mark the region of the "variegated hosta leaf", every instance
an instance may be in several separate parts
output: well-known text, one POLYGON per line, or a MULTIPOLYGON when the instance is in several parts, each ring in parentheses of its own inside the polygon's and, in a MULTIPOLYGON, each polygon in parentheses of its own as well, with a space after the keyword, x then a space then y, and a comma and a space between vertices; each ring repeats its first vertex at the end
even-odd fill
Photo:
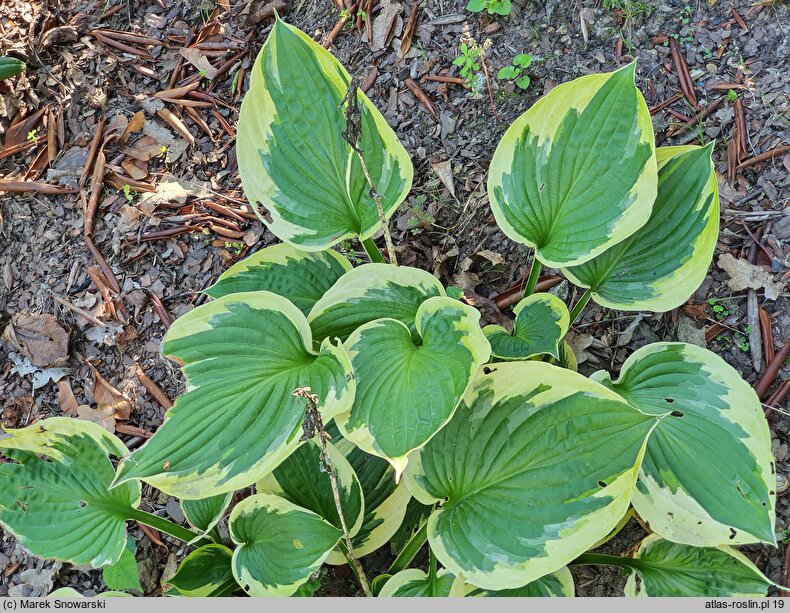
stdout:
MULTIPOLYGON (((63 587, 53 591, 47 595, 48 598, 69 599, 84 598, 84 596, 71 587, 63 587)), ((100 593, 95 596, 97 598, 122 597, 133 597, 132 595, 124 592, 116 591, 105 591, 107 592, 100 593)))
POLYGON ((418 340, 416 344, 407 325, 392 319, 380 319, 366 324, 355 331, 345 343, 353 365, 357 386, 356 396, 351 410, 337 416, 335 420, 342 434, 366 452, 387 459, 395 469, 396 480, 407 463, 407 455, 427 442, 450 418, 479 366, 488 360, 490 347, 478 324, 480 312, 449 297, 434 297, 423 302, 416 313, 415 330, 418 340))
POLYGON ((0 452, 14 462, 0 463, 0 525, 15 535, 20 543, 36 556, 92 566, 97 568, 117 563, 124 551, 127 541, 125 521, 140 502, 140 484, 135 482, 107 490, 116 473, 108 455, 120 457, 129 452, 122 442, 95 423, 63 417, 44 419, 26 428, 6 431, 6 436, 0 436, 0 452))
MULTIPOLYGON (((382 547, 393 537, 403 522, 411 495, 403 482, 396 483, 394 469, 385 459, 366 453, 345 439, 340 438, 339 431, 335 440, 336 448, 345 453, 347 459, 357 476, 361 485, 365 503, 365 511, 361 526, 352 539, 355 557, 360 558, 382 547)), ((346 557, 340 552, 334 550, 327 560, 329 564, 346 564, 346 557)))
MULTIPOLYGON (((264 207, 270 216, 267 226, 278 238, 310 251, 323 250, 345 238, 357 235, 366 240, 379 229, 381 222, 358 158, 342 137, 346 126, 343 104, 350 78, 343 66, 328 52, 295 27, 285 24, 278 18, 252 69, 250 87, 241 106, 237 143, 238 165, 246 195, 252 203, 264 207)), ((411 187, 413 169, 409 156, 381 114, 360 90, 358 97, 361 119, 361 138, 359 143, 366 166, 381 198, 385 216, 389 217, 403 200, 411 187)))
MULTIPOLYGON (((317 514, 338 529, 342 529, 334 498, 330 477, 322 468, 321 449, 317 442, 313 440, 299 448, 293 453, 271 473, 256 483, 256 492, 277 495, 301 507, 317 514)), ((332 469, 336 475, 341 504, 346 524, 351 535, 357 534, 363 520, 365 502, 358 478, 348 461, 333 445, 327 443, 327 450, 332 469)))
POLYGON ((233 492, 226 493, 201 499, 181 500, 180 505, 185 517, 191 526, 199 530, 204 534, 209 532, 215 527, 222 517, 230 503, 233 492))
POLYGON ((656 153, 658 164, 658 193, 649 221, 634 234, 592 260, 563 271, 575 285, 592 288, 592 297, 597 303, 614 309, 667 311, 684 303, 702 282, 710 264, 718 235, 719 217, 718 186, 711 158, 713 143, 704 147, 690 146, 657 148, 656 153))
POLYGON ((342 255, 334 251, 310 252, 302 251, 286 243, 264 248, 232 266, 220 276, 216 283, 204 291, 212 297, 216 298, 235 293, 265 290, 287 298, 306 315, 327 290, 345 273, 352 269, 351 263, 342 255))
POLYGON ((380 318, 393 318, 408 326, 411 332, 415 333, 415 316, 420 305, 430 297, 445 296, 445 291, 438 279, 428 272, 416 268, 373 263, 360 266, 343 275, 313 308, 308 317, 315 341, 319 342, 327 338, 339 338, 344 341, 360 326, 380 318))
POLYGON ((136 558, 136 542, 134 538, 130 536, 127 537, 126 546, 121 556, 117 562, 109 566, 103 567, 102 572, 102 578, 106 586, 112 590, 122 591, 125 590, 135 590, 140 593, 144 592, 139 579, 139 573, 136 558))
POLYGON ((248 595, 256 597, 288 596, 294 593, 321 565, 340 538, 343 532, 316 514, 277 496, 266 494, 258 494, 245 499, 233 508, 229 524, 232 540, 240 546, 233 553, 233 575, 248 595))
POLYGON ((327 421, 339 412, 349 409, 354 395, 354 383, 350 361, 344 348, 326 341, 315 354, 309 326, 303 314, 286 298, 264 291, 229 295, 194 309, 174 322, 165 338, 163 353, 183 362, 189 389, 168 412, 166 422, 147 443, 125 459, 119 468, 118 483, 139 478, 170 494, 183 498, 203 498, 235 490, 251 484, 272 470, 298 447, 306 401, 291 395, 296 388, 309 387, 319 398, 323 419, 327 421))
POLYGON ((649 111, 634 82, 635 63, 614 72, 586 76, 554 88, 511 125, 498 145, 491 162, 488 183, 489 199, 497 224, 509 238, 535 248, 538 260, 552 267, 573 266, 589 260, 631 235, 646 222, 656 195, 656 167, 653 130, 649 111))
POLYGON ((482 368, 449 424, 411 458, 404 478, 413 495, 424 503, 438 502, 441 506, 428 520, 429 543, 442 565, 477 586, 490 590, 517 588, 561 568, 608 533, 626 511, 632 496, 647 437, 657 420, 624 403, 614 392, 576 373, 541 362, 531 361, 496 364, 482 368))
POLYGON ((703 548, 669 542, 654 534, 643 540, 634 559, 620 558, 623 567, 634 569, 625 586, 625 596, 678 597, 741 597, 766 596, 770 582, 743 554, 727 546, 703 548))
POLYGON ((522 587, 500 590, 485 590, 466 583, 463 587, 463 595, 469 597, 575 597, 574 580, 567 566, 535 580, 522 587))
POLYGON ((570 322, 567 306, 557 297, 548 293, 537 293, 522 299, 513 309, 516 316, 512 335, 506 329, 497 325, 487 325, 483 331, 491 346, 492 355, 503 360, 521 360, 546 353, 558 360, 560 342, 567 332, 570 322))
POLYGON ((378 597, 448 597, 450 592, 456 577, 446 569, 439 569, 435 576, 418 569, 408 569, 397 573, 387 580, 380 592, 378 597))
POLYGON ((224 545, 218 544, 207 544, 190 553, 183 561, 174 576, 166 582, 174 587, 174 595, 196 597, 215 597, 226 596, 239 588, 232 571, 232 561, 233 551, 224 545))
POLYGON ((650 438, 633 501, 634 508, 656 533, 673 541, 695 545, 744 544, 758 540, 774 545, 775 485, 770 433, 758 398, 753 390, 732 367, 708 350, 684 343, 654 343, 641 348, 625 361, 619 379, 612 383, 607 373, 600 371, 593 376, 645 413, 663 416, 650 438))
POLYGON ((578 362, 571 346, 565 339, 559 344, 559 357, 556 363, 559 366, 573 371, 578 372, 578 362))

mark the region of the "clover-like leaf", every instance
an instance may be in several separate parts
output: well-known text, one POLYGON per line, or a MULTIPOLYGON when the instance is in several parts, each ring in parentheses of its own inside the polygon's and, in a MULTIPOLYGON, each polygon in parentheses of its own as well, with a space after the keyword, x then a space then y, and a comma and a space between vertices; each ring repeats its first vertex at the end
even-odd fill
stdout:
POLYGON ((592 288, 592 299, 606 307, 623 310, 667 311, 683 304, 702 282, 710 265, 718 236, 719 216, 718 186, 711 158, 713 143, 704 147, 690 146, 657 148, 656 153, 658 164, 658 193, 649 220, 635 234, 584 264, 563 271, 575 285, 592 288))
POLYGON ((488 590, 517 588, 560 569, 607 534, 627 510, 633 493, 647 437, 657 420, 628 405, 612 391, 576 373, 541 362, 529 361, 497 364, 482 368, 452 419, 425 447, 412 456, 403 478, 414 496, 426 505, 437 501, 440 506, 430 517, 427 529, 430 546, 443 566, 475 585, 488 590))
POLYGON ((267 247, 235 264, 222 274, 215 284, 204 291, 213 298, 217 298, 234 293, 265 290, 287 298, 306 315, 313 306, 342 275, 352 269, 350 262, 343 256, 334 251, 310 252, 302 251, 286 243, 267 247))
MULTIPOLYGON (((245 193, 252 203, 264 207, 269 216, 267 226, 278 238, 306 250, 321 251, 348 237, 370 238, 380 227, 379 215, 364 173, 356 155, 342 137, 346 127, 343 105, 350 79, 346 70, 333 56, 304 33, 276 18, 274 25, 252 69, 249 89, 241 105, 237 143, 238 165, 245 193)), ((359 146, 372 181, 380 195, 385 216, 389 217, 403 200, 411 187, 413 169, 409 156, 381 114, 360 90, 357 94, 359 104, 361 136, 359 146)), ((266 221, 266 212, 257 212, 266 221)))
POLYGON ((419 569, 407 569, 397 573, 387 580, 380 592, 378 597, 449 597, 456 576, 446 569, 440 569, 434 574, 425 572, 419 569))
POLYGON ((358 267, 343 275, 327 293, 315 304, 308 317, 315 341, 319 342, 327 338, 338 338, 344 341, 358 328, 364 324, 382 318, 396 319, 410 328, 411 332, 415 333, 415 316, 421 304, 430 297, 445 296, 445 290, 436 277, 420 269, 409 267, 395 267, 388 264, 371 263, 358 267))
POLYGON ((650 113, 634 82, 635 63, 614 72, 586 76, 554 88, 511 125, 497 147, 490 165, 488 184, 489 199, 497 224, 509 238, 535 248, 538 260, 552 267, 571 266, 587 261, 636 232, 647 221, 656 193, 656 166, 650 113))
POLYGON ((179 596, 200 597, 217 597, 226 596, 240 588, 233 575, 232 566, 233 551, 224 545, 220 544, 207 544, 190 553, 181 563, 176 572, 167 582, 174 587, 174 594, 179 596))
POLYGON ((645 413, 663 416, 649 440, 633 503, 636 510, 655 532, 672 541, 702 546, 750 543, 757 540, 775 545, 775 481, 770 433, 759 399, 751 387, 722 359, 706 349, 683 343, 654 343, 639 349, 625 361, 618 381, 611 382, 608 374, 601 371, 592 376, 620 394, 625 400, 645 413))
POLYGON ((743 554, 727 546, 711 547, 698 547, 674 543, 653 534, 643 540, 634 558, 615 558, 610 562, 633 571, 626 584, 625 591, 626 596, 675 597, 732 597, 766 596, 768 587, 771 583, 743 554))
POLYGON ((340 539, 342 532, 316 514, 277 496, 266 494, 257 494, 246 499, 235 506, 231 514, 229 524, 232 540, 240 546, 233 553, 233 575, 248 595, 256 597, 288 596, 294 593, 321 565, 340 539))
POLYGON ((486 326, 483 331, 491 346, 492 355, 503 360, 525 360, 537 355, 547 354, 559 360, 560 342, 567 332, 570 322, 569 314, 566 305, 557 297, 548 293, 536 293, 523 299, 513 308, 516 316, 512 335, 503 326, 493 325, 486 326))
POLYGON ((416 343, 408 326, 394 319, 378 319, 359 328, 344 343, 351 359, 357 381, 355 400, 350 410, 337 416, 335 420, 342 434, 366 452, 387 459, 395 469, 396 479, 406 465, 408 454, 425 444, 450 418, 479 366, 489 359, 490 347, 478 324, 480 312, 449 297, 433 297, 422 303, 416 313, 415 322, 416 343))
POLYGON ((512 79, 518 76, 520 72, 517 68, 511 65, 512 66, 506 66, 502 68, 498 71, 497 76, 500 79, 512 79))
POLYGON ((44 419, 26 428, 6 431, 6 436, 0 436, 0 452, 13 462, 0 463, 0 525, 15 535, 20 543, 34 555, 44 558, 54 558, 76 564, 89 564, 95 568, 116 564, 121 558, 127 543, 125 520, 132 517, 140 499, 140 484, 135 482, 108 490, 115 473, 108 455, 121 456, 129 453, 122 442, 95 423, 63 417, 44 419))
POLYGON ((117 483, 139 478, 170 494, 182 498, 203 498, 235 490, 250 485, 272 470, 299 446, 305 406, 304 400, 291 396, 296 388, 309 387, 319 398, 323 419, 327 421, 339 412, 350 409, 354 393, 354 382, 349 357, 343 348, 326 340, 315 353, 309 326, 303 314, 286 298, 264 291, 229 295, 197 308, 176 320, 165 337, 163 352, 183 362, 189 389, 168 412, 166 422, 147 443, 124 460, 119 468, 117 483))
MULTIPOLYGON (((318 443, 313 440, 299 448, 293 453, 271 473, 256 483, 256 492, 277 495, 303 508, 315 513, 337 528, 342 530, 342 525, 337 511, 330 477, 322 468, 321 449, 318 443)), ((345 521, 351 536, 356 534, 361 526, 364 514, 365 501, 358 478, 345 456, 332 445, 327 443, 328 457, 337 480, 338 492, 345 521)))
POLYGON ((575 597, 575 590, 573 578, 568 567, 564 566, 559 570, 534 580, 522 587, 500 590, 485 590, 466 583, 463 587, 463 594, 458 594, 468 597, 575 597))

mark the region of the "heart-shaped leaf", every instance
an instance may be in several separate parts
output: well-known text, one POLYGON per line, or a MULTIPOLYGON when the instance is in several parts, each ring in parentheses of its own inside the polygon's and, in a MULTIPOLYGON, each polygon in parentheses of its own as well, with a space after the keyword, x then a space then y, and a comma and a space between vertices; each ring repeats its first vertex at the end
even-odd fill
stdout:
POLYGON ((639 349, 625 361, 619 379, 612 383, 607 373, 601 371, 592 376, 614 390, 633 406, 645 413, 663 416, 649 440, 633 503, 636 510, 655 532, 672 541, 702 546, 750 543, 757 540, 775 545, 775 481, 770 433, 758 396, 731 366, 708 350, 685 343, 654 343, 639 349))
POLYGON ((226 596, 239 589, 239 586, 234 578, 232 570, 232 550, 222 544, 207 544, 190 553, 183 561, 174 575, 166 582, 174 587, 174 594, 179 596, 200 597, 217 597, 226 596))
POLYGON ((512 335, 506 329, 497 325, 486 326, 483 331, 491 346, 491 354, 498 358, 508 360, 522 360, 546 353, 559 360, 559 343, 567 332, 570 322, 567 306, 557 297, 548 293, 537 293, 522 299, 513 309, 516 316, 512 335))
POLYGON ((415 344, 409 327, 395 319, 378 319, 359 328, 345 342, 357 381, 357 390, 351 410, 337 416, 335 420, 342 434, 366 452, 387 459, 395 469, 396 480, 407 463, 407 455, 424 444, 449 420, 478 367, 489 359, 490 347, 478 324, 480 312, 449 297, 433 297, 420 304, 415 320, 415 332, 419 340, 415 344))
POLYGON ((563 567, 557 571, 539 578, 522 587, 502 590, 485 590, 466 583, 463 587, 463 595, 469 597, 575 597, 575 590, 573 578, 568 567, 563 567))
POLYGON ((456 577, 446 569, 440 569, 433 575, 418 569, 407 569, 397 573, 387 580, 380 592, 378 597, 448 597, 456 577))
MULTIPOLYGON (((324 467, 321 455, 321 449, 316 441, 311 441, 296 450, 271 473, 256 483, 256 492, 277 495, 303 508, 315 513, 337 528, 343 529, 337 510, 330 478, 324 467)), ((365 502, 358 478, 348 461, 333 445, 327 444, 328 458, 337 480, 339 496, 346 525, 351 535, 356 534, 362 524, 365 502)))
POLYGON ((116 564, 121 558, 127 543, 125 520, 131 517, 140 500, 140 484, 135 482, 108 489, 116 473, 108 455, 122 456, 129 452, 121 441, 96 424, 76 419, 57 417, 43 420, 22 429, 6 431, 6 436, 0 438, 0 452, 14 462, 0 463, 0 525, 15 535, 21 544, 36 556, 61 560, 77 564, 89 564, 95 568, 116 564))
POLYGON ((116 482, 141 479, 170 494, 182 498, 203 498, 235 490, 251 484, 272 470, 299 446, 305 406, 304 400, 291 395, 296 388, 309 387, 319 398, 323 418, 326 422, 339 412, 350 408, 354 393, 354 382, 349 357, 344 349, 326 341, 315 354, 309 326, 303 314, 288 300, 268 291, 232 294, 196 308, 177 320, 166 334, 163 352, 182 361, 189 389, 168 412, 166 422, 147 443, 123 461, 116 482))
POLYGON ((445 295, 445 291, 438 279, 426 271, 409 267, 396 267, 386 264, 367 264, 354 269, 343 275, 313 308, 308 317, 315 341, 319 342, 327 338, 337 338, 344 341, 360 326, 380 318, 393 318, 408 326, 413 333, 415 329, 415 318, 418 308, 428 298, 445 295))
MULTIPOLYGON (((327 51, 302 32, 277 18, 251 72, 250 87, 241 106, 236 151, 243 187, 249 200, 264 207, 270 217, 267 226, 280 239, 310 251, 323 250, 348 237, 370 238, 380 227, 379 215, 357 155, 342 137, 346 127, 343 105, 350 78, 343 66, 327 51)), ((358 143, 367 168, 381 200, 385 216, 389 217, 403 200, 411 187, 413 169, 409 156, 381 114, 363 93, 358 92, 361 137, 358 143)))
POLYGON ((535 248, 538 259, 548 266, 559 267, 581 264, 628 237, 641 227, 649 215, 656 193, 656 166, 650 113, 634 82, 635 63, 614 72, 586 76, 556 87, 516 120, 506 132, 496 149, 489 168, 488 190, 490 202, 497 224, 510 239, 535 248))
POLYGON ((287 298, 306 315, 313 306, 334 283, 345 273, 351 270, 352 266, 347 259, 335 251, 307 252, 299 250, 288 244, 284 243, 264 248, 232 266, 210 287, 204 291, 213 298, 217 298, 234 293, 265 290, 287 298))
POLYGON ((404 477, 413 495, 426 505, 437 501, 440 505, 427 522, 429 543, 442 565, 480 588, 495 590, 520 587, 563 567, 607 534, 627 510, 635 485, 647 437, 657 420, 634 409, 607 388, 573 372, 544 363, 531 361, 496 364, 482 368, 452 419, 425 447, 412 456, 404 477))
POLYGON ((654 533, 643 540, 633 558, 594 554, 582 556, 583 563, 616 565, 632 571, 625 588, 625 596, 676 597, 739 597, 766 596, 768 587, 771 583, 743 554, 727 546, 711 547, 699 547, 669 542, 654 533))
POLYGON ((235 506, 231 514, 229 526, 233 541, 240 546, 233 553, 233 575, 248 595, 256 597, 288 596, 294 593, 321 565, 340 539, 342 532, 316 514, 277 496, 266 494, 259 494, 250 497, 235 506))
POLYGON ((657 148, 656 153, 658 164, 658 194, 648 222, 634 234, 585 264, 565 270, 565 274, 576 285, 592 288, 592 299, 609 309, 667 311, 683 304, 702 282, 710 265, 718 235, 719 217, 718 187, 711 157, 713 143, 704 147, 689 146, 657 148))

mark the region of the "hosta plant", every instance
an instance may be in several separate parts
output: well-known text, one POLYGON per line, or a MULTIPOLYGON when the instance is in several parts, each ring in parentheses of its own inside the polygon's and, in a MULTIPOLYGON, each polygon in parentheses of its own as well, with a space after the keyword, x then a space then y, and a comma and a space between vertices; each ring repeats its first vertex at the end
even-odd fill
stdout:
POLYGON ((317 589, 323 564, 350 564, 365 594, 387 596, 573 596, 571 565, 612 564, 631 572, 627 592, 636 595, 765 595, 770 582, 734 546, 749 543, 774 544, 775 480, 768 427, 755 392, 721 358, 698 346, 668 342, 645 345, 630 356, 616 375, 603 371, 583 377, 564 337, 589 299, 620 310, 664 311, 681 305, 701 282, 711 259, 718 229, 718 199, 710 145, 656 148, 649 113, 634 80, 634 64, 611 73, 586 76, 553 89, 508 128, 491 161, 488 188, 493 215, 506 236, 535 250, 525 295, 513 310, 512 326, 481 326, 479 313, 425 270, 385 263, 373 240, 411 188, 413 169, 405 150, 373 104, 355 86, 341 63, 303 33, 278 19, 256 62, 241 110, 237 154, 245 191, 271 231, 284 242, 261 250, 230 268, 206 292, 212 299, 176 320, 164 339, 163 354, 181 363, 188 385, 153 438, 133 453, 95 424, 68 418, 46 419, 0 438, 0 522, 33 554, 112 570, 128 555, 127 519, 150 525, 186 543, 192 548, 169 583, 167 595, 309 596, 317 589), (589 553, 617 532, 634 513, 649 533, 630 558, 589 553), (189 527, 178 526, 139 508, 142 481, 180 500, 189 527), (541 265, 558 268, 585 292, 571 310, 557 296, 533 292, 541 265), (396 554, 388 573, 367 578, 364 556, 384 546, 396 554), (356 236, 374 261, 356 266, 331 247, 356 236), (427 568, 408 568, 427 542, 427 568))

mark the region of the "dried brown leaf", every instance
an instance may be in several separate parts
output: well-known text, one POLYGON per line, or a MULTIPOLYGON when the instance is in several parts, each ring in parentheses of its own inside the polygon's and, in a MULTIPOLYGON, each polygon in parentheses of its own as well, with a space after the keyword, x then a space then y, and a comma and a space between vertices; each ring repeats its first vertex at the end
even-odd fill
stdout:
POLYGON ((61 409, 66 415, 73 416, 77 415, 78 403, 75 397, 68 378, 65 377, 57 382, 58 392, 58 402, 61 409))
POLYGON ((131 415, 132 408, 132 404, 130 400, 101 376, 93 366, 89 364, 94 378, 94 383, 93 394, 99 410, 104 414, 110 411, 115 418, 122 420, 128 420, 131 415))
POLYGON ((741 291, 748 288, 765 290, 765 299, 776 300, 784 289, 784 282, 774 282, 770 272, 743 259, 737 259, 728 252, 719 256, 717 265, 729 275, 728 286, 734 291, 741 291))
POLYGON ((50 314, 28 314, 22 313, 14 316, 3 334, 3 340, 9 343, 17 349, 36 366, 46 368, 65 364, 68 359, 69 333, 60 325, 55 317, 50 314))

